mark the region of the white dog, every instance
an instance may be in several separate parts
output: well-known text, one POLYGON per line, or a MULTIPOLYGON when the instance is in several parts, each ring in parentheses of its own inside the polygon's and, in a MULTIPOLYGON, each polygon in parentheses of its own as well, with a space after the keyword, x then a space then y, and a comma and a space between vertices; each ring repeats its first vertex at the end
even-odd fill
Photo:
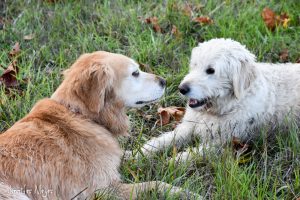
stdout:
MULTIPOLYGON (((179 87, 180 92, 189 98, 187 109, 182 122, 174 131, 166 133, 157 138, 154 138, 145 144, 142 149, 143 154, 145 155, 162 150, 172 145, 181 146, 191 140, 194 135, 202 139, 199 147, 194 148, 193 151, 202 152, 203 148, 220 146, 231 139, 234 136, 242 139, 246 139, 250 137, 256 129, 271 122, 274 123, 279 123, 283 121, 286 115, 292 111, 294 117, 298 117, 300 112, 300 64, 277 64, 259 63, 255 61, 255 56, 239 43, 230 39, 214 39, 200 44, 193 49, 190 64, 190 71, 181 83, 179 87)), ((187 151, 179 154, 176 159, 187 160, 191 152, 187 151)))

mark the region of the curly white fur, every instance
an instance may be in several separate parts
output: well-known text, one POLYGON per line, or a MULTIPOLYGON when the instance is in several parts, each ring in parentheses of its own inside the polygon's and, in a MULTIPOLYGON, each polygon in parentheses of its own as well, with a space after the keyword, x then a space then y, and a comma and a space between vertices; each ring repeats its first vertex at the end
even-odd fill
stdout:
MULTIPOLYGON (((185 95, 190 98, 199 100, 202 99, 209 99, 205 105, 194 108, 187 106, 186 113, 181 123, 174 131, 166 133, 157 138, 152 139, 144 145, 142 149, 143 153, 147 155, 164 149, 174 144, 180 146, 191 141, 193 135, 202 138, 200 146, 193 149, 202 152, 203 147, 211 147, 219 146, 230 140, 234 136, 242 139, 246 139, 252 136, 254 130, 270 122, 274 123, 278 123, 282 122, 287 114, 291 113, 298 119, 300 111, 300 64, 278 64, 260 63, 255 61, 255 56, 239 43, 230 39, 213 39, 203 43, 193 49, 190 64, 190 71, 181 83, 181 86, 185 84, 189 86, 189 91, 185 95), (211 75, 205 71, 209 68, 213 68, 215 72, 211 75)), ((182 160, 187 160, 190 154, 187 150, 178 156, 182 160)))

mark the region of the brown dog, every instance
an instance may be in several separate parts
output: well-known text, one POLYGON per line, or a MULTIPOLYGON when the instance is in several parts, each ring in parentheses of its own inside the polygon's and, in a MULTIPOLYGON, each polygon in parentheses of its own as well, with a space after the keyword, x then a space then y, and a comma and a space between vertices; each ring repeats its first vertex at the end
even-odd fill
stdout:
MULTIPOLYGON (((118 170, 122 153, 117 140, 117 136, 127 135, 128 121, 125 111, 125 107, 139 107, 159 99, 164 94, 165 80, 157 76, 140 71, 137 64, 131 59, 122 55, 99 51, 89 54, 84 54, 66 71, 64 81, 50 98, 39 101, 32 109, 29 114, 19 121, 4 133, 0 135, 0 199, 7 199, 56 199, 70 199, 76 196, 76 199, 83 199, 98 189, 113 188, 117 196, 122 199, 135 198, 138 190, 144 191, 153 189, 158 182, 150 182, 135 184, 122 184, 118 170)), ((170 185, 160 182, 160 191, 165 191, 170 185)), ((173 187, 170 192, 177 192, 181 189, 173 187)))

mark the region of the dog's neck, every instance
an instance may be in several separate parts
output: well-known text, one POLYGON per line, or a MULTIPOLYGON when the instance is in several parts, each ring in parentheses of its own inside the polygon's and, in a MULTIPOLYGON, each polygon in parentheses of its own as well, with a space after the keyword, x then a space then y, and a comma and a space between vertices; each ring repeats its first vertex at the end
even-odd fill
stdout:
POLYGON ((229 96, 227 97, 215 99, 211 99, 204 108, 204 112, 206 112, 211 115, 222 116, 227 115, 235 111, 236 109, 236 101, 238 100, 233 97, 229 96))
POLYGON ((64 106, 76 116, 83 118, 88 119, 104 127, 108 130, 115 136, 122 136, 120 135, 127 136, 128 134, 129 121, 126 114, 126 110, 123 102, 116 98, 112 99, 105 103, 103 107, 101 108, 99 112, 91 112, 81 100, 71 93, 72 92, 63 88, 58 88, 55 93, 51 96, 51 100, 52 99, 64 106))

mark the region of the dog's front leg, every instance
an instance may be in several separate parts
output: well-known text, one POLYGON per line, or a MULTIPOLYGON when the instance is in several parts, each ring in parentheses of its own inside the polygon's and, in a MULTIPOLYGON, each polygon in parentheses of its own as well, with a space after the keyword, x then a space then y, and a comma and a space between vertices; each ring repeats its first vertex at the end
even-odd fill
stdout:
POLYGON ((116 185, 114 185, 114 189, 113 191, 116 195, 118 199, 127 200, 131 199, 133 200, 138 199, 138 194, 146 193, 152 190, 152 191, 155 190, 162 195, 166 195, 167 194, 173 196, 177 196, 181 199, 188 199, 199 200, 204 198, 197 194, 184 189, 179 187, 173 186, 167 183, 160 181, 150 181, 148 182, 129 184, 120 183, 116 185))
POLYGON ((171 147, 173 144, 177 146, 175 147, 180 147, 185 144, 191 141, 192 136, 193 132, 190 124, 182 123, 173 131, 165 133, 160 136, 156 138, 153 138, 150 140, 145 144, 142 146, 141 150, 144 155, 149 155, 156 152, 159 152, 166 149, 166 148, 171 147))
POLYGON ((222 144, 216 140, 212 141, 209 142, 211 143, 202 143, 197 147, 190 148, 185 151, 181 152, 180 152, 176 155, 175 160, 178 163, 183 163, 191 161, 193 157, 205 157, 206 152, 207 153, 214 152, 218 152, 222 150, 222 144))

